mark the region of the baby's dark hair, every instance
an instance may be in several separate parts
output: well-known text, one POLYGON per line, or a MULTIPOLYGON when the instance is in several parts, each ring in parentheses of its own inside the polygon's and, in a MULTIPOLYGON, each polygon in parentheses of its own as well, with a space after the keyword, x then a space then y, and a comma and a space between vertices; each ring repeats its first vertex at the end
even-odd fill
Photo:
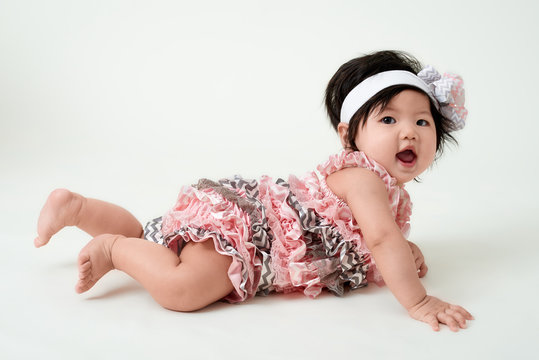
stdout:
MULTIPOLYGON (((325 100, 326 111, 335 130, 340 122, 341 107, 345 98, 352 89, 367 78, 379 73, 392 70, 403 70, 411 72, 416 75, 422 68, 421 63, 412 56, 404 52, 387 50, 377 52, 353 59, 342 65, 330 80, 326 89, 325 100)), ((359 126, 363 127, 369 115, 379 106, 383 110, 392 99, 402 91, 409 89, 423 92, 417 88, 409 85, 394 85, 379 92, 365 103, 352 117, 349 123, 347 140, 350 149, 358 151, 355 140, 359 126)), ((455 139, 450 133, 453 128, 452 122, 443 116, 436 108, 429 96, 430 108, 436 127, 436 150, 439 157, 443 151, 444 144, 448 141, 456 143, 455 139)))

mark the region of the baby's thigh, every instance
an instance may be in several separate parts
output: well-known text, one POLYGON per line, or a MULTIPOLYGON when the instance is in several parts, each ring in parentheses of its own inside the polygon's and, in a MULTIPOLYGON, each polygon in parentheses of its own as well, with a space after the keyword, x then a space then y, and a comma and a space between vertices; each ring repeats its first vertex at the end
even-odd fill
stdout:
POLYGON ((233 286, 228 275, 228 271, 232 261, 232 257, 218 253, 211 238, 207 240, 202 242, 189 241, 185 244, 180 253, 180 263, 179 268, 181 269, 183 280, 190 289, 194 301, 200 300, 201 308, 223 298, 233 291, 233 286))

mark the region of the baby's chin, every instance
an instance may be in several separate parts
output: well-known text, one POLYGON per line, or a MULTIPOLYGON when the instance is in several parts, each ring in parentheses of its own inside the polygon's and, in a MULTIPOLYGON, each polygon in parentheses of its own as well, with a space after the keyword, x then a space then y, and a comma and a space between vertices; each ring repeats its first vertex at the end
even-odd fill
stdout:
POLYGON ((390 172, 390 175, 396 179, 398 184, 401 185, 411 182, 413 180, 418 179, 419 176, 425 172, 426 168, 424 170, 423 168, 417 169, 416 167, 415 171, 413 171, 409 173, 404 173, 396 174, 396 176, 393 176, 390 172))
POLYGON ((404 185, 404 184, 408 183, 416 178, 417 177, 395 177, 395 178, 397 181, 397 185, 400 186, 404 185))
POLYGON ((400 169, 394 170, 396 169, 392 169, 395 171, 388 170, 389 175, 395 179, 396 179, 398 185, 401 186, 417 178, 422 172, 416 171, 399 171, 400 169))

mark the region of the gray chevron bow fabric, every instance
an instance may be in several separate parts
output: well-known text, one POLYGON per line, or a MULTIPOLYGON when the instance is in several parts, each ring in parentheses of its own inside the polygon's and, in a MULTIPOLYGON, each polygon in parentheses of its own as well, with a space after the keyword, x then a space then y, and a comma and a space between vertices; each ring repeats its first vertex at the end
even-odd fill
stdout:
POLYGON ((420 71, 417 76, 427 84, 435 98, 438 100, 440 107, 440 113, 453 122, 453 130, 459 130, 464 127, 468 111, 464 106, 465 99, 465 95, 462 78, 456 74, 444 73, 442 76, 436 69, 429 65, 420 71))

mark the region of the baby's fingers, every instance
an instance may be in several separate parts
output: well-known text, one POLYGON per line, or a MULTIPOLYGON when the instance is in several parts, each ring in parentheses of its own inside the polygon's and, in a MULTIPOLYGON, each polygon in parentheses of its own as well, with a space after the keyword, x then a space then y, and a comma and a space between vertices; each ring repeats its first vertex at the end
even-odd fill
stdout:
POLYGON ((457 311, 452 309, 447 309, 446 312, 449 315, 453 317, 457 321, 460 328, 464 329, 467 327, 466 324, 466 319, 464 316, 464 315, 457 311))
POLYGON ((434 315, 427 315, 423 321, 427 323, 431 326, 434 331, 439 331, 439 322, 436 316, 434 315))
POLYGON ((474 317, 466 310, 462 307, 457 305, 450 305, 450 309, 458 312, 464 316, 467 320, 474 320, 474 317))
POLYGON ((437 315, 437 319, 441 322, 447 325, 450 329, 450 330, 455 332, 459 330, 459 325, 457 321, 452 315, 445 313, 440 313, 437 315))
POLYGON ((424 263, 422 263, 419 268, 418 271, 418 276, 421 278, 423 278, 426 274, 428 270, 428 268, 426 264, 424 263))

